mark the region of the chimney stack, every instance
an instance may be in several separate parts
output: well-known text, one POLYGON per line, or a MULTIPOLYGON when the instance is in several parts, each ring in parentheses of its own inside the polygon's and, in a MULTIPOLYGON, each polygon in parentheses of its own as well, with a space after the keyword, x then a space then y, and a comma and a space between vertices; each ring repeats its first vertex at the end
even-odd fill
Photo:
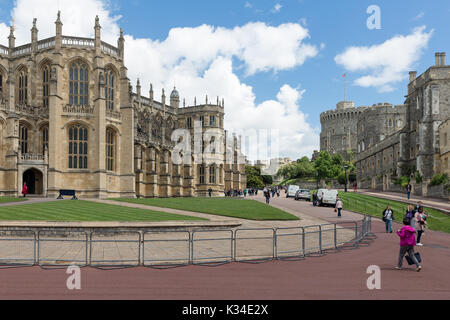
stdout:
POLYGON ((435 66, 438 67, 440 63, 440 53, 435 53, 435 66))
POLYGON ((414 81, 416 79, 417 75, 417 71, 413 71, 409 72, 410 79, 410 83, 414 81))
POLYGON ((441 60, 440 64, 441 66, 445 66, 445 58, 446 54, 445 52, 441 52, 440 55, 441 60))

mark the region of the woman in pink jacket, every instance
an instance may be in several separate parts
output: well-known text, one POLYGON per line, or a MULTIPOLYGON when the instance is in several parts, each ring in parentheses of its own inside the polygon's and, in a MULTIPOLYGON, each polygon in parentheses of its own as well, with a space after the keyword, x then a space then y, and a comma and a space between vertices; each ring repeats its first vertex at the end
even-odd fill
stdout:
POLYGON ((412 261, 416 264, 417 268, 416 270, 417 272, 421 271, 421 267, 415 256, 414 252, 414 248, 416 245, 415 234, 416 230, 410 226, 410 219, 406 218, 403 221, 404 227, 400 230, 396 231, 400 238, 400 250, 398 263, 397 270, 401 270, 403 263, 403 258, 407 252, 412 261))

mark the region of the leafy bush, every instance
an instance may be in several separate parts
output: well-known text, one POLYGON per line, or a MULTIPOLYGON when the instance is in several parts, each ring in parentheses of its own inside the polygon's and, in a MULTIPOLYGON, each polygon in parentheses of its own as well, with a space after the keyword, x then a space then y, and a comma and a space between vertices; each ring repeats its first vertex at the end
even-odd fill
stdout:
POLYGON ((406 188, 407 186, 410 182, 410 178, 406 176, 403 176, 398 179, 394 180, 394 184, 396 185, 400 185, 402 188, 406 188))
POLYGON ((429 185, 432 186, 436 186, 445 184, 449 182, 449 178, 447 174, 436 174, 433 178, 429 185))
POLYGON ((415 176, 415 180, 417 184, 421 184, 423 182, 423 178, 420 173, 421 172, 417 171, 415 176))

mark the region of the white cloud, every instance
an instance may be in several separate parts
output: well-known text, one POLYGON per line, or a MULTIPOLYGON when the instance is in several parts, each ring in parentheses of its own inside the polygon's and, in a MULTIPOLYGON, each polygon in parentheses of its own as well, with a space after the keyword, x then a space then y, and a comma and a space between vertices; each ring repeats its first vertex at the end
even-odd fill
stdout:
POLYGON ((413 20, 419 20, 425 16, 425 13, 424 12, 420 12, 413 20))
POLYGON ((244 6, 246 8, 252 8, 253 6, 250 2, 246 2, 244 6))
POLYGON ((414 64, 419 60, 434 31, 425 32, 426 27, 422 26, 413 30, 411 34, 406 36, 400 35, 394 37, 381 44, 368 47, 351 47, 335 57, 335 62, 343 67, 350 72, 355 72, 370 73, 360 77, 355 80, 355 84, 362 87, 376 87, 380 92, 393 91, 393 85, 403 80, 407 77, 407 72, 411 70, 414 64))
POLYGON ((272 10, 273 13, 277 13, 280 12, 281 8, 283 7, 280 3, 276 3, 273 9, 272 10))
MULTIPOLYGON (((253 22, 233 29, 203 25, 193 28, 174 28, 170 30, 167 38, 162 40, 145 39, 137 39, 131 35, 125 35, 125 61, 133 86, 140 77, 143 93, 148 92, 149 86, 153 83, 157 101, 162 88, 170 91, 175 84, 182 97, 187 97, 186 102, 190 106, 196 96, 199 103, 204 101, 206 93, 213 102, 217 96, 225 97, 226 130, 256 129, 280 130, 280 155, 295 158, 310 154, 318 147, 319 141, 317 130, 310 127, 299 104, 305 91, 285 84, 280 89, 276 99, 264 101, 258 104, 252 87, 244 83, 235 72, 235 68, 242 68, 247 76, 263 72, 275 72, 292 69, 301 66, 307 59, 315 57, 320 49, 315 45, 305 43, 309 38, 309 30, 298 24, 288 23, 277 26, 271 26, 261 22, 253 22)), ((113 16, 105 2, 98 0, 60 0, 60 8, 64 35, 74 35, 82 37, 93 37, 94 18, 98 13, 102 29, 102 39, 111 44, 116 45, 119 31, 118 16, 113 16)), ((18 43, 29 43, 31 25, 33 17, 38 18, 39 39, 54 36, 55 30, 56 11, 48 8, 54 8, 54 1, 46 0, 18 0, 12 14, 16 22, 16 37, 18 43)), ((0 34, 4 40, 8 35, 9 31, 5 24, 0 24, 0 34)))

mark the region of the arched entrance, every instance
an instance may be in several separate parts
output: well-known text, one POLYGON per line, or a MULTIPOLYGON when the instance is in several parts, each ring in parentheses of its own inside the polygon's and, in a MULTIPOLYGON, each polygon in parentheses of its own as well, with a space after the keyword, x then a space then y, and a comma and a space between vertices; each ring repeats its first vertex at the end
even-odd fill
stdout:
POLYGON ((26 171, 25 171, 23 175, 23 183, 26 183, 28 188, 28 194, 33 195, 42 195, 43 193, 43 177, 42 172, 36 169, 30 169, 26 171))

